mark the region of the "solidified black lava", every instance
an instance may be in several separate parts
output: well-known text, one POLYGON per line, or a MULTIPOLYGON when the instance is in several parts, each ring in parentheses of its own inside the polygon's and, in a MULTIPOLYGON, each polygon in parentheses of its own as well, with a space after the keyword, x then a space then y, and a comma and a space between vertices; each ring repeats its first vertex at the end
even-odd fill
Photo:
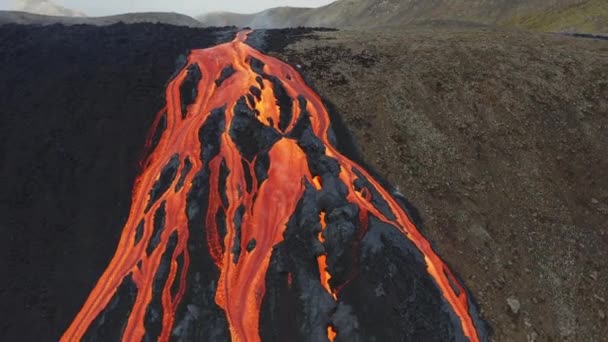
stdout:
POLYGON ((292 108, 293 104, 292 100, 288 95, 281 80, 274 76, 271 76, 267 78, 273 84, 273 91, 276 97, 276 101, 280 111, 279 121, 278 128, 284 133, 293 117, 292 108))
POLYGON ((250 63, 252 70, 260 76, 264 74, 264 73, 263 69, 265 65, 263 62, 256 58, 250 56, 250 63))
POLYGON ((422 255, 403 234, 372 216, 369 221, 369 228, 362 240, 358 257, 359 261, 358 265, 359 271, 342 289, 339 296, 340 301, 352 307, 358 319, 359 329, 363 341, 465 341, 457 319, 442 299, 435 284, 426 272, 422 255))
POLYGON ((356 174, 358 178, 354 184, 356 190, 365 189, 371 193, 371 201, 376 208, 380 210, 382 214, 391 220, 395 220, 395 216, 384 199, 380 195, 378 192, 371 184, 363 175, 360 171, 353 167, 352 172, 356 174))
POLYGON ((317 191, 308 183, 306 189, 293 214, 287 225, 283 240, 274 249, 266 276, 266 294, 262 302, 260 322, 260 335, 263 341, 327 341, 327 327, 330 322, 331 315, 337 305, 331 296, 323 287, 319 280, 320 276, 316 257, 324 251, 318 237, 321 227, 319 216, 320 209, 317 202, 317 191), (291 285, 288 281, 291 276, 291 285))
POLYGON ((319 39, 319 36, 314 33, 316 32, 329 31, 336 31, 336 29, 328 28, 296 27, 298 28, 273 29, 265 30, 256 30, 251 33, 246 41, 247 44, 265 53, 271 52, 283 52, 287 46, 305 38, 308 39, 319 39))
MULTIPOLYGON (((279 108, 279 118, 278 129, 284 133, 293 117, 293 101, 288 95, 281 80, 275 76, 266 74, 263 70, 264 64, 262 61, 250 56, 250 65, 252 70, 259 75, 256 79, 262 89, 264 88, 263 79, 269 80, 273 87, 273 92, 276 98, 276 103, 279 108)), ((251 87, 250 91, 256 98, 261 99, 261 90, 255 87, 251 87)))
POLYGON ((173 232, 169 239, 165 250, 161 258, 161 261, 153 282, 152 300, 147 306, 144 320, 144 324, 146 333, 144 336, 144 341, 156 341, 162 331, 162 320, 164 314, 162 304, 162 290, 167 280, 169 274, 171 258, 174 251, 177 245, 177 241, 178 237, 176 232, 173 232))
POLYGON ((225 209, 221 206, 220 205, 216 214, 216 225, 218 232, 220 245, 222 248, 222 250, 225 249, 225 245, 224 238, 225 237, 227 233, 226 222, 226 216, 225 209))
POLYGON ((129 316, 130 311, 134 304, 136 299, 137 289, 130 276, 125 277, 117 292, 112 298, 109 305, 104 309, 92 323, 86 333, 83 337, 83 341, 119 341, 129 316))
MULTIPOLYGON (((249 105, 251 108, 255 108, 256 107, 255 98, 251 93, 247 93, 249 94, 246 94, 247 101, 249 105)), ((256 111, 256 115, 258 115, 257 113, 256 111)), ((255 110, 254 111, 255 113, 255 110)))
POLYGON ((226 160, 222 158, 222 161, 220 165, 219 177, 218 188, 218 193, 219 191, 221 201, 224 208, 227 208, 229 205, 228 197, 226 193, 226 185, 227 179, 230 173, 230 171, 227 166, 226 164, 226 160))
MULTIPOLYGON (((112 257, 130 208, 133 182, 145 153, 143 147, 155 115, 164 105, 165 84, 175 70, 175 60, 191 49, 208 47, 233 40, 235 29, 203 29, 144 23, 128 25, 95 26, 83 25, 72 26, 54 25, 48 26, 0 25, 0 78, 0 158, 3 162, 0 224, 4 238, 0 243, 4 267, 0 267, 0 277, 4 282, 4 291, 0 291, 0 316, 4 318, 0 328, 2 340, 21 341, 58 340, 80 309, 112 257)), ((107 333, 97 340, 117 341, 123 323, 111 326, 106 315, 107 333)), ((119 311, 129 306, 126 293, 121 291, 119 311)))
POLYGON ((134 244, 140 243, 139 242, 143 236, 144 231, 144 227, 145 221, 142 219, 140 223, 138 225, 136 229, 135 239, 134 244))
POLYGON ((241 247, 241 239, 242 229, 243 217, 245 213, 246 208, 242 204, 236 211, 233 218, 234 228, 235 230, 233 247, 231 251, 233 255, 233 263, 237 263, 241 253, 242 248, 241 247))
POLYGON ((197 96, 197 87, 199 83, 203 76, 201 72, 200 67, 196 64, 191 64, 188 68, 187 76, 180 87, 181 105, 182 116, 184 119, 187 115, 187 106, 193 103, 197 96))
POLYGON ((215 295, 219 270, 212 259, 208 248, 206 232, 200 227, 204 227, 207 214, 209 199, 209 178, 210 172, 209 161, 219 154, 220 136, 224 130, 225 122, 225 108, 219 108, 212 111, 208 119, 199 131, 199 137, 202 147, 200 158, 203 163, 204 167, 194 178, 191 188, 187 196, 186 209, 190 234, 188 241, 188 253, 190 257, 190 264, 187 271, 186 284, 186 291, 176 312, 172 334, 172 339, 179 341, 229 341, 228 323, 224 312, 215 302, 215 295))
POLYGON ((260 89, 265 89, 264 83, 263 82, 263 78, 261 76, 257 76, 256 79, 256 81, 259 85, 260 89))
POLYGON ((261 99, 261 97, 262 93, 260 89, 254 86, 251 86, 250 88, 250 92, 259 102, 261 99))
POLYGON ((206 164, 215 156, 219 153, 220 145, 220 135, 225 131, 225 108, 221 107, 212 111, 207 119, 199 131, 199 140, 202 146, 200 159, 206 164))
POLYGON ((192 164, 192 163, 188 157, 187 156, 184 160, 184 165, 181 172, 180 178, 177 183, 175 188, 175 192, 178 192, 183 187, 185 179, 191 170, 193 165, 192 164))
POLYGON ((263 152, 257 156, 254 168, 255 168, 255 175, 258 185, 261 185, 268 177, 268 172, 270 165, 270 161, 269 156, 267 152, 263 152))
POLYGON ((163 168, 160 174, 159 178, 154 184, 151 190, 150 189, 149 200, 145 211, 147 212, 153 205, 169 188, 173 182, 177 175, 177 172, 180 165, 180 159, 178 154, 174 154, 171 158, 163 168))
POLYGON ((166 202, 162 202, 154 214, 153 227, 153 231, 147 246, 146 249, 146 254, 149 255, 154 251, 160 242, 162 233, 165 227, 166 212, 165 207, 166 202))
POLYGON ((220 87, 224 81, 231 77, 236 71, 232 65, 230 65, 230 66, 223 69, 220 75, 220 76, 215 82, 216 87, 220 87))
POLYGON ((248 106, 245 98, 243 96, 237 103, 234 110, 234 116, 230 130, 230 137, 235 143, 242 156, 249 161, 253 160, 254 156, 263 151, 267 151, 275 142, 279 140, 281 136, 276 130, 265 125, 255 118, 255 114, 248 106))
POLYGON ((175 280, 172 285, 171 288, 171 297, 175 297, 181 284, 181 275, 184 270, 184 256, 183 251, 176 259, 177 267, 176 271, 175 280))
POLYGON ((328 210, 327 220, 327 226, 323 233, 325 241, 324 245, 327 251, 327 263, 328 269, 331 275, 330 284, 333 288, 341 288, 353 275, 356 270, 356 263, 357 259, 356 250, 357 240, 359 231, 358 218, 359 210, 355 205, 349 204, 344 198, 338 202, 340 206, 335 206, 332 210, 328 210))
POLYGON ((257 243, 256 240, 257 239, 251 239, 248 243, 246 248, 248 252, 252 252, 255 248, 257 243))

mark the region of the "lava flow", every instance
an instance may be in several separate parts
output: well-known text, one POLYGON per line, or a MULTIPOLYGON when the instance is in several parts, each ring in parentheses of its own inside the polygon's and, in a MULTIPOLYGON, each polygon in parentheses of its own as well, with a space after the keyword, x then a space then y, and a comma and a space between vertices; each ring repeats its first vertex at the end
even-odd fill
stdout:
MULTIPOLYGON (((186 64, 166 87, 166 106, 157 116, 147 142, 148 152, 132 193, 132 206, 115 255, 61 340, 72 341, 87 339, 88 334, 117 334, 122 341, 160 340, 222 340, 222 335, 233 341, 286 340, 278 327, 266 328, 265 322, 280 320, 295 322, 288 332, 301 337, 287 340, 349 341, 365 335, 364 328, 372 317, 352 294, 364 287, 361 273, 375 271, 363 263, 379 253, 374 246, 387 242, 385 226, 397 232, 411 248, 391 249, 419 263, 425 285, 434 301, 427 301, 442 306, 435 310, 448 318, 440 330, 469 341, 483 340, 477 315, 466 291, 416 228, 399 200, 368 172, 339 152, 329 115, 321 100, 294 68, 245 44, 249 32, 240 32, 233 41, 207 49, 191 51, 186 64), (297 306, 303 312, 279 316, 278 312, 288 312, 297 306), (210 328, 196 326, 204 320, 210 328)), ((388 281, 374 283, 377 298, 388 301, 390 289, 388 281)), ((391 271, 391 277, 408 276, 391 271)), ((414 331, 407 336, 420 336, 414 331)))

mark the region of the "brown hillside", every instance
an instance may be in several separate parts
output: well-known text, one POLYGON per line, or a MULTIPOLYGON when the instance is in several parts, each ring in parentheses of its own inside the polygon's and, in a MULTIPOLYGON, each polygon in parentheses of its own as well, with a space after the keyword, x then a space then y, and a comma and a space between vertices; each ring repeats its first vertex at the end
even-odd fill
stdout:
POLYGON ((340 0, 326 6, 313 9, 291 8, 277 8, 250 15, 223 13, 210 14, 198 17, 206 26, 215 26, 219 23, 240 26, 249 26, 258 28, 303 26, 349 28, 400 25, 432 20, 448 20, 467 21, 475 23, 514 27, 531 28, 546 31, 563 31, 603 33, 608 32, 608 3, 602 0, 532 0, 528 1, 484 0, 473 2, 461 0, 387 0, 383 1, 365 0, 340 0))
POLYGON ((403 30, 327 32, 320 34, 322 39, 306 39, 277 55, 300 67, 311 82, 342 114, 347 126, 352 129, 365 158, 403 192, 420 211, 426 224, 426 233, 476 296, 486 317, 495 331, 494 341, 601 341, 608 333, 605 302, 608 298, 608 180, 606 173, 608 164, 608 41, 508 31, 428 27, 403 30), (508 305, 507 299, 517 300, 522 307, 515 313, 508 305))

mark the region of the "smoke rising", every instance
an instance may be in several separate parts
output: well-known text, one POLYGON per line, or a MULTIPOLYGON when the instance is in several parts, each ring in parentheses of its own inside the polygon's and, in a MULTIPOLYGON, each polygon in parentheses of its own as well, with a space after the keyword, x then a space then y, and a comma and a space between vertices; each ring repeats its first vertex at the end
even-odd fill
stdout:
POLYGON ((87 15, 84 13, 70 9, 64 7, 47 0, 15 0, 15 10, 45 15, 58 16, 79 17, 83 17, 87 15))

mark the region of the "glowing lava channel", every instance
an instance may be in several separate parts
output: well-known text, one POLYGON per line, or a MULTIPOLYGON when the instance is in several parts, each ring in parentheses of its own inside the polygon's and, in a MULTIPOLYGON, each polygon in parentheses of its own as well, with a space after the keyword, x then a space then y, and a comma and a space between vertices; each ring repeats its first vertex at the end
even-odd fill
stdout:
MULTIPOLYGON (((174 328, 176 310, 184 294, 191 260, 187 245, 192 229, 204 230, 211 257, 220 271, 215 299, 226 315, 232 341, 259 341, 260 310, 265 292, 265 278, 274 246, 281 242, 288 222, 305 190, 305 184, 312 184, 318 190, 323 188, 321 178, 310 171, 306 154, 291 135, 305 111, 315 136, 325 145, 325 155, 340 164, 339 178, 348 188, 347 200, 358 207, 361 227, 367 227, 367 216, 372 215, 403 233, 424 256, 428 273, 459 320, 464 335, 472 341, 479 340, 469 309, 469 302, 466 292, 414 225, 400 205, 369 173, 339 152, 329 140, 330 118, 320 98, 305 82, 299 73, 289 65, 262 53, 245 44, 248 32, 240 32, 234 41, 207 49, 191 51, 185 66, 169 84, 166 91, 166 106, 157 116, 148 143, 150 154, 144 162, 132 194, 132 206, 115 255, 83 306, 61 339, 66 342, 81 340, 93 322, 108 305, 125 279, 130 279, 136 287, 136 294, 122 334, 122 341, 141 341, 146 335, 163 342, 169 340, 174 328), (197 176, 206 171, 209 180, 208 200, 203 227, 189 227, 188 220, 195 208, 188 205, 189 194, 196 190, 197 176), (161 304, 160 330, 153 337, 146 329, 147 312, 154 301, 161 304), (374 205, 369 188, 359 189, 353 184, 362 176, 367 179, 393 215, 389 217, 374 205), (183 85, 194 84, 191 98, 184 99, 183 85), (280 108, 276 98, 288 97, 292 105, 280 108), (257 177, 256 172, 261 164, 266 164, 266 177, 257 177), (251 136, 254 127, 265 136, 251 136), (210 135, 217 136, 217 144, 211 141, 210 135)), ((326 255, 319 255, 318 262, 321 284, 336 301, 339 289, 331 288, 326 255)), ((332 341, 341 333, 330 325, 326 327, 328 339, 332 341)), ((320 222, 325 230, 325 213, 320 211, 320 222)), ((319 240, 325 242, 321 230, 319 240)))

